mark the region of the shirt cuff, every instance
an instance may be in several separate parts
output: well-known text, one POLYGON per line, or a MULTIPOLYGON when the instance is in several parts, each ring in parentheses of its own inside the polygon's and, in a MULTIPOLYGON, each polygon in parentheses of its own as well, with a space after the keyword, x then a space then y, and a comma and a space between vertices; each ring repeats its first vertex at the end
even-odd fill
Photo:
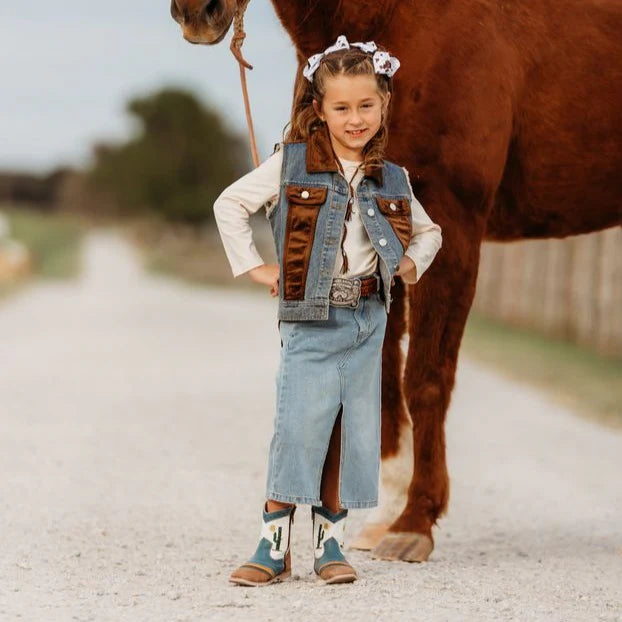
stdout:
POLYGON ((246 273, 250 270, 254 268, 265 264, 262 258, 257 254, 256 254, 255 258, 251 260, 251 257, 245 264, 237 264, 234 269, 232 265, 232 271, 234 278, 241 276, 246 273))
POLYGON ((414 280, 412 277, 413 269, 403 275, 400 275, 402 279, 405 283, 412 284, 416 283, 419 279, 421 274, 421 269, 417 259, 415 251, 410 249, 407 249, 404 254, 406 256, 412 260, 415 265, 414 273, 416 272, 414 280), (407 278, 403 278, 407 275, 407 278))

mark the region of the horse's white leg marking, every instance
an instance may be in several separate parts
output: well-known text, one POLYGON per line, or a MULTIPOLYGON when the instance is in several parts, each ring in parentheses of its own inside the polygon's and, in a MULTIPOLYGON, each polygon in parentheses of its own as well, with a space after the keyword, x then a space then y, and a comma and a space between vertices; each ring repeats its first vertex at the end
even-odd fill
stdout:
POLYGON ((371 510, 366 522, 383 523, 391 524, 400 514, 406 505, 408 488, 413 475, 413 439, 412 426, 410 422, 404 422, 401 426, 399 434, 398 451, 396 455, 382 461, 380 471, 379 505, 371 510))

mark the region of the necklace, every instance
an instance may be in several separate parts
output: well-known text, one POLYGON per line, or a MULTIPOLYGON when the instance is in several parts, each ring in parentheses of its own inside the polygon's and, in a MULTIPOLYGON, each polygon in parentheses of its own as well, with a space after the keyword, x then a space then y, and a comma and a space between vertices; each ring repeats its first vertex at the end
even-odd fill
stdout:
MULTIPOLYGON (((345 216, 345 221, 351 221, 352 206, 354 201, 354 190, 351 183, 361 167, 362 163, 357 166, 350 180, 347 180, 344 169, 338 157, 336 158, 339 169, 346 180, 348 184, 348 198, 345 216)), ((347 229, 344 225, 341 243, 341 251, 343 263, 340 273, 345 273, 348 269, 348 259, 343 246, 347 233, 347 229)))

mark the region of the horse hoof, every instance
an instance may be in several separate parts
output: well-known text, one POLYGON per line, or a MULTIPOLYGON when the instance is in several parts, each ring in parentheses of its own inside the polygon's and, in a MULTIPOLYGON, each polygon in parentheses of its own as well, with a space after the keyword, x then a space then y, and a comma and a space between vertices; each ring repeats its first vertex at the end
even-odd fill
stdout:
POLYGON ((434 548, 433 540, 429 537, 422 534, 411 532, 388 532, 383 538, 378 545, 373 548, 371 554, 372 558, 397 561, 398 560, 412 562, 422 562, 427 561, 434 548))
POLYGON ((350 543, 349 549, 367 550, 371 550, 380 543, 387 532, 389 527, 389 523, 366 523, 363 527, 350 543))

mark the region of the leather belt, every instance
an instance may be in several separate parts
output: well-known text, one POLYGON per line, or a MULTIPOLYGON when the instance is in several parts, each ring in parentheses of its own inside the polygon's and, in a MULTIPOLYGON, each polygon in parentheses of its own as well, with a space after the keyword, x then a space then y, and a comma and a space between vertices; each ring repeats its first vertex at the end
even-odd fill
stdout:
POLYGON ((366 297, 371 295, 380 289, 380 275, 376 273, 366 277, 354 277, 348 278, 338 277, 334 277, 332 283, 329 295, 329 302, 335 306, 352 307, 357 307, 360 297, 366 297))

